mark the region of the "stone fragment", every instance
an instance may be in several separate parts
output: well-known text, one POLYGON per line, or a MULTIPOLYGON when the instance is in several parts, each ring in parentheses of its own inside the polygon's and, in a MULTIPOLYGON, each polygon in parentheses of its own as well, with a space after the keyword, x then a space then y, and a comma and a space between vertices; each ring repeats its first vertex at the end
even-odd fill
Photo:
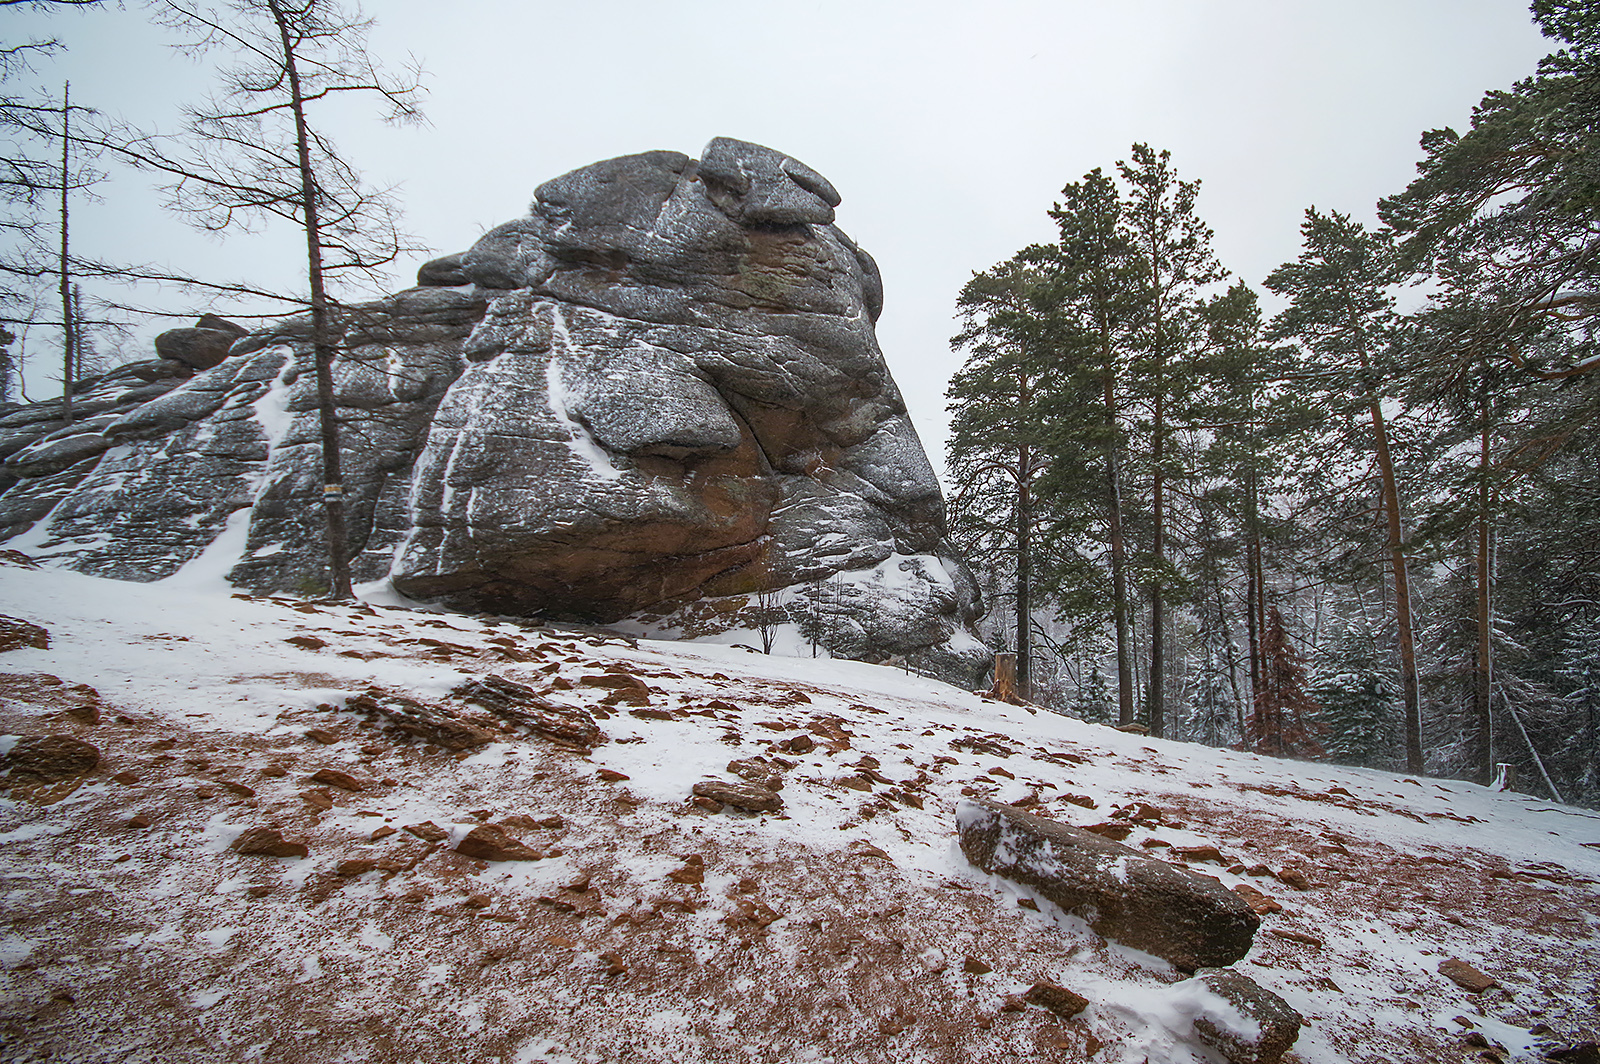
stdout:
POLYGON ((0 615, 0 653, 25 647, 40 649, 48 649, 50 642, 49 632, 43 627, 21 619, 5 615, 0 615))
POLYGON ((230 848, 239 854, 279 857, 290 857, 303 858, 308 856, 309 849, 305 842, 286 840, 282 835, 280 830, 274 827, 257 827, 248 829, 235 839, 230 848))
POLYGON ((1063 1019, 1070 1019, 1088 1006, 1089 1000, 1070 990, 1048 982, 1037 982, 1023 995, 1024 999, 1031 1003, 1048 1009, 1063 1019))
POLYGON ((784 803, 779 795, 759 785, 742 781, 734 782, 719 780, 707 780, 695 784, 692 789, 693 795, 712 800, 748 813, 770 813, 780 811, 784 803))
POLYGON ((1277 1064, 1297 1040, 1304 1019, 1279 996, 1265 989, 1248 977, 1233 970, 1218 969, 1198 973, 1193 981, 1226 1002, 1227 1009, 1204 1008, 1194 1019, 1194 1028, 1201 1041, 1219 1052, 1232 1064, 1277 1064))
POLYGON ((377 860, 373 858, 354 858, 341 861, 336 868, 336 873, 343 877, 356 877, 375 870, 378 866, 377 860))
MULTIPOLYGON (((629 715, 639 719, 670 721, 675 719, 675 715, 671 710, 648 708, 630 710, 629 715)), ((610 701, 609 697, 606 701, 610 701)))
POLYGON ((454 697, 481 706, 502 719, 522 726, 547 739, 585 751, 600 744, 605 739, 593 717, 582 708, 556 705, 541 697, 534 689, 492 673, 482 679, 470 681, 451 692, 454 697))
POLYGON ((457 852, 476 859, 487 861, 536 860, 544 859, 544 854, 532 849, 500 827, 488 824, 480 824, 472 829, 456 847, 457 852))
POLYGON ((418 824, 405 825, 403 830, 427 842, 434 843, 441 843, 450 836, 448 831, 431 821, 426 821, 418 824))
POLYGON ((1087 826, 1083 830, 1114 841, 1120 841, 1125 839, 1131 834, 1133 829, 1132 825, 1127 823, 1106 822, 1087 826))
POLYGON ((0 761, 9 771, 12 784, 51 783, 84 775, 94 770, 100 759, 100 750, 93 745, 70 736, 46 735, 21 737, 0 761))
POLYGON ((668 874, 667 878, 676 883, 688 885, 698 885, 703 882, 704 872, 704 859, 698 855, 692 855, 685 859, 685 866, 668 874))
POLYGON ((310 781, 336 787, 349 792, 363 792, 366 788, 366 784, 349 774, 340 770, 329 768, 322 768, 309 777, 310 781))
POLYGON ((325 788, 312 788, 301 792, 300 798, 307 804, 320 811, 327 811, 333 808, 334 802, 330 792, 325 788))
POLYGON ((628 687, 614 690, 602 700, 602 705, 609 706, 624 705, 647 706, 651 703, 651 693, 648 689, 628 687))
POLYGON ((1308 876, 1302 869, 1292 866, 1286 866, 1275 874, 1279 881, 1295 889, 1303 891, 1311 889, 1312 884, 1308 876))
POLYGON ((153 343, 158 357, 198 370, 206 370, 218 365, 226 359, 232 344, 247 332, 242 327, 213 315, 207 314, 200 319, 196 326, 168 330, 158 335, 153 343))
POLYGON ((127 821, 126 827, 130 829, 144 829, 150 827, 151 821, 147 815, 143 814, 136 814, 127 821))
POLYGON ((1195 846, 1176 846, 1171 850, 1175 855, 1187 861, 1225 863, 1222 855, 1215 845, 1197 845, 1195 846))
POLYGON ((783 787, 783 771, 781 767, 763 757, 730 760, 726 767, 727 771, 750 783, 775 792, 780 791, 783 787))
POLYGON ((346 708, 387 725, 402 733, 452 751, 463 751, 486 745, 495 737, 488 731, 461 720, 448 708, 421 702, 404 695, 371 687, 365 693, 347 698, 346 708))
POLYGON ((1244 900, 1256 914, 1261 915, 1283 911, 1283 906, 1270 896, 1249 884, 1242 883, 1230 888, 1244 900))
POLYGON ((973 798, 958 805, 957 824, 961 848, 969 860, 982 870, 1014 880, 1068 911, 1086 918, 1098 933, 1159 956, 1183 970, 1232 964, 1247 954, 1260 920, 1244 900, 1214 879, 1198 875, 1098 835, 990 801, 973 798))
POLYGON ((965 973, 973 975, 982 975, 991 973, 994 968, 976 957, 968 956, 964 958, 962 968, 965 973))
POLYGON ((1466 962, 1457 958, 1450 958, 1440 963, 1437 970, 1458 985, 1474 993, 1479 993, 1498 985, 1497 981, 1466 962))
POLYGON ((631 689, 649 692, 650 688, 643 681, 632 675, 624 672, 608 672, 597 675, 589 675, 581 677, 577 681, 579 685, 621 690, 631 689))

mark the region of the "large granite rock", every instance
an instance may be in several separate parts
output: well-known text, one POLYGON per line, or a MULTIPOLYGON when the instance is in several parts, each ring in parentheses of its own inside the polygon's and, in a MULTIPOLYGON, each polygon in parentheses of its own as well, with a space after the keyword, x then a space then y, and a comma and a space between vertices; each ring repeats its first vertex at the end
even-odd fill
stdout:
MULTIPOLYGON (((348 519, 357 580, 389 577, 402 594, 462 609, 608 623, 647 615, 657 631, 681 630, 700 603, 714 602, 715 630, 747 629, 775 608, 835 654, 905 662, 965 681, 986 655, 967 627, 979 610, 974 583, 947 543, 942 494, 873 335, 883 291, 876 264, 832 223, 840 197, 824 177, 795 160, 759 145, 717 138, 698 161, 664 150, 599 162, 539 186, 531 214, 493 229, 466 251, 425 264, 417 288, 342 313, 335 387, 343 424, 348 519), (821 601, 833 622, 814 624, 821 601)), ((208 549, 236 583, 259 590, 311 590, 323 583, 319 451, 307 321, 294 317, 228 342, 227 358, 144 406, 28 444, 6 467, 19 483, 0 497, 0 523, 15 532, 45 517, 26 540, 81 570, 132 579, 160 579, 208 549)), ((231 334, 208 320, 163 338, 173 357, 202 366, 231 334)))

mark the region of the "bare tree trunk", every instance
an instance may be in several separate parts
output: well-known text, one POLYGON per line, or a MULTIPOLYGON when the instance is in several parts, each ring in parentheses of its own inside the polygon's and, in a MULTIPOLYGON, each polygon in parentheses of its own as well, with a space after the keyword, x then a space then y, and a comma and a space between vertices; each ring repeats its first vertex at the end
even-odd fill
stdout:
POLYGON ((331 369, 337 350, 331 335, 331 313, 325 289, 315 175, 311 163, 308 131, 295 49, 280 0, 267 0, 279 30, 295 125, 302 200, 302 211, 307 244, 313 344, 324 477, 323 497, 329 570, 329 597, 337 601, 353 598, 348 552, 344 504, 344 485, 340 463, 340 445, 331 369))
POLYGON ((1030 449, 1026 444, 1019 450, 1019 475, 1017 485, 1017 551, 1016 624, 1016 684, 1018 696, 1026 700, 1032 700, 1031 608, 1032 574, 1031 542, 1032 522, 1031 486, 1029 481, 1030 449))
POLYGON ((1164 332, 1165 322, 1159 243, 1153 230, 1150 234, 1150 277, 1153 296, 1152 313, 1152 352, 1154 362, 1152 436, 1153 479, 1152 484, 1152 534, 1153 576, 1150 589, 1151 610, 1149 683, 1147 704, 1149 734, 1158 738, 1165 735, 1165 603, 1164 599, 1165 559, 1165 462, 1166 454, 1165 361, 1166 349, 1164 332))
POLYGON ((1162 394, 1163 376, 1158 363, 1156 378, 1153 454, 1154 464, 1153 487, 1153 550, 1155 574, 1150 588, 1151 610, 1151 639, 1148 714, 1149 734, 1155 737, 1165 736, 1165 607, 1163 582, 1164 576, 1165 544, 1164 407, 1162 394))
MULTIPOLYGON (((1424 766, 1421 739, 1420 706, 1411 600, 1405 553, 1405 542, 1396 481, 1380 399, 1368 382, 1367 395, 1374 436, 1375 455, 1379 466, 1387 530, 1387 545, 1393 582, 1395 613, 1400 652, 1407 772, 1422 774, 1424 766)), ((1364 380, 1371 375, 1368 359, 1363 349, 1360 356, 1364 380)))
POLYGON ((63 425, 71 425, 73 418, 73 388, 76 378, 76 363, 75 340, 77 334, 72 296, 69 250, 69 208, 70 170, 70 82, 63 89, 61 170, 59 274, 59 290, 62 309, 63 391, 62 395, 61 418, 63 425))
POLYGON ((1133 650, 1129 626, 1129 609, 1124 532, 1122 523, 1121 484, 1117 442, 1117 410, 1111 358, 1108 347, 1104 379, 1104 397, 1107 433, 1106 452, 1108 521, 1111 556, 1113 608, 1117 661, 1119 725, 1135 723, 1134 684, 1131 669, 1133 650))
POLYGON ((1487 394, 1482 399, 1482 414, 1475 559, 1477 648, 1475 653, 1471 767, 1474 781, 1486 785, 1491 781, 1493 763, 1491 721, 1492 675, 1492 624, 1491 563, 1492 537, 1490 511, 1489 464, 1490 439, 1487 394))

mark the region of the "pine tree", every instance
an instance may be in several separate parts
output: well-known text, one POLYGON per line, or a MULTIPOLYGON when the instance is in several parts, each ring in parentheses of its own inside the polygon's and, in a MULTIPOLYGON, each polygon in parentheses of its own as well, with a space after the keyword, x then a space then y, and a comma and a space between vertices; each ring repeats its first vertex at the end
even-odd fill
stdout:
POLYGON ((1541 61, 1536 74, 1506 91, 1488 92, 1476 109, 1466 135, 1446 127, 1424 133, 1419 175, 1405 191, 1379 203, 1380 218, 1397 234, 1404 263, 1421 274, 1438 267, 1472 277, 1470 287, 1481 310, 1462 344, 1471 357, 1506 358, 1530 373, 1550 379, 1593 375, 1600 366, 1600 338, 1593 326, 1600 313, 1600 197, 1594 177, 1600 150, 1600 8, 1588 0, 1537 0, 1532 9, 1542 32, 1567 46, 1541 61), (1564 333, 1568 343, 1529 349, 1527 338, 1550 328, 1564 333))
POLYGON ((1359 619, 1345 628, 1319 659, 1318 677, 1312 691, 1322 711, 1321 718, 1327 729, 1326 749, 1329 759, 1344 764, 1376 768, 1390 768, 1396 751, 1398 688, 1390 665, 1383 662, 1379 634, 1359 619))
POLYGON ((1306 433, 1323 422, 1324 412, 1282 379, 1299 374, 1295 349, 1268 344, 1256 293, 1241 281, 1199 308, 1206 339, 1197 366, 1204 377, 1192 413, 1208 436, 1196 469, 1200 484, 1194 494, 1199 514, 1194 566, 1204 606, 1231 627, 1229 601, 1242 598, 1246 651, 1241 662, 1251 694, 1241 702, 1236 727, 1242 734, 1245 708, 1260 685, 1262 668, 1260 651, 1270 570, 1283 563, 1271 556, 1288 543, 1296 522, 1274 513, 1269 500, 1303 497, 1306 433), (1242 569, 1243 592, 1234 590, 1229 564, 1242 569))
POLYGON ((1590 620, 1563 633, 1561 652, 1555 667, 1555 673, 1565 690, 1564 701, 1572 711, 1572 747, 1576 754, 1577 769, 1569 775, 1571 782, 1566 791, 1571 801, 1592 806, 1600 802, 1600 622, 1590 620))
POLYGON ((1194 212, 1200 182, 1180 180, 1171 165, 1170 153, 1135 143, 1131 162, 1119 163, 1119 171, 1130 189, 1126 214, 1130 242, 1141 275, 1142 319, 1137 339, 1141 362, 1140 379, 1150 418, 1151 517, 1149 720, 1151 735, 1164 735, 1167 668, 1167 611, 1178 576, 1169 549, 1169 482, 1186 476, 1173 441, 1174 426, 1187 420, 1196 380, 1186 360, 1198 346, 1198 312, 1203 289, 1227 276, 1211 250, 1212 232, 1194 212))
MULTIPOLYGON (((1042 480, 1041 489, 1059 508, 1099 516, 1106 576, 1104 595, 1077 604, 1079 617, 1100 609, 1108 613, 1114 641, 1119 725, 1133 724, 1136 717, 1128 507, 1126 475, 1129 445, 1126 410, 1131 341, 1141 313, 1137 265, 1125 222, 1125 205, 1114 181, 1097 168, 1062 190, 1062 200, 1049 212, 1058 229, 1058 242, 1033 254, 1055 274, 1056 313, 1063 321, 1063 362, 1070 368, 1051 391, 1047 413, 1051 420, 1050 446, 1054 459, 1042 480)), ((1085 586, 1091 567, 1083 555, 1057 551, 1056 587, 1085 586)))
POLYGON ((1258 693, 1247 725, 1245 740, 1251 750, 1272 756, 1315 759, 1325 754, 1318 738, 1327 731, 1320 719, 1320 709, 1307 687, 1306 660, 1289 639, 1278 606, 1270 605, 1267 611, 1267 622, 1263 637, 1263 656, 1265 664, 1262 687, 1258 693))
POLYGON ((1274 319, 1270 335, 1278 339, 1297 338, 1320 364, 1330 405, 1340 406, 1353 401, 1365 407, 1370 425, 1370 452, 1376 467, 1393 591, 1405 717, 1406 771, 1421 773, 1424 767, 1411 587, 1407 562, 1408 541, 1385 405, 1384 360, 1394 325, 1393 301, 1385 289, 1397 277, 1387 242, 1347 216, 1308 208, 1302 228, 1304 248, 1297 261, 1279 266, 1266 280, 1266 287, 1290 299, 1290 305, 1274 319))
POLYGON ((1017 682, 1020 697, 1031 698, 1032 658, 1032 613, 1036 599, 1035 572, 1040 520, 1035 486, 1047 467, 1045 393, 1060 342, 1051 278, 1019 257, 973 277, 963 289, 957 304, 965 326, 951 344, 970 353, 965 365, 953 377, 947 391, 952 417, 948 450, 951 474, 957 489, 953 507, 953 533, 972 558, 1005 565, 1012 575, 1011 596, 1014 605, 1017 682))

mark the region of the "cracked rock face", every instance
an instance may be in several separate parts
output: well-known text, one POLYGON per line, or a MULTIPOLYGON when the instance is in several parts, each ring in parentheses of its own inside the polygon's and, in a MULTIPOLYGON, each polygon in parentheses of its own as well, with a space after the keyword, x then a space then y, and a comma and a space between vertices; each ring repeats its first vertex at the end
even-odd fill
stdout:
MULTIPOLYGON (((650 152, 599 162, 540 185, 530 215, 493 229, 466 251, 425 264, 417 288, 347 312, 335 386, 344 419, 348 509, 357 580, 389 576, 402 594, 463 609, 609 623, 648 611, 670 628, 675 611, 712 600, 725 627, 750 627, 742 600, 779 589, 837 583, 847 619, 820 637, 848 657, 908 659, 957 678, 987 656, 966 628, 979 609, 973 582, 947 542, 942 494, 874 337, 883 289, 875 262, 832 223, 841 197, 824 177, 798 161, 756 144, 717 138, 698 161, 676 152, 650 152)), ((143 408, 93 430, 107 446, 44 526, 25 536, 87 571, 148 580, 168 575, 208 546, 233 552, 232 581, 252 588, 297 590, 321 578, 318 450, 306 322, 290 319, 233 341, 228 358, 143 408), (91 542, 93 512, 117 513, 115 535, 91 542), (195 455, 194 484, 172 465, 179 455, 195 455)), ((40 468, 57 476, 77 451, 40 468)))

